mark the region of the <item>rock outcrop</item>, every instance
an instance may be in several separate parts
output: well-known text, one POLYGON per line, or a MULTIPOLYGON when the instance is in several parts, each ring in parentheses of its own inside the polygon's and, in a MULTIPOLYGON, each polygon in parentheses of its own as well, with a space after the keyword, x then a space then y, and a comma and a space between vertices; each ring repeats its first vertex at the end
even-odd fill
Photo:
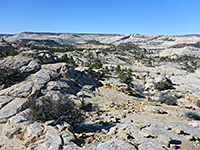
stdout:
MULTIPOLYGON (((122 35, 55 34, 22 33, 16 35, 8 36, 1 43, 8 46, 17 45, 21 54, 0 58, 0 149, 6 149, 21 150, 25 149, 36 150, 53 150, 57 149, 70 150, 112 150, 131 149, 135 150, 170 149, 192 149, 196 150, 200 149, 200 110, 199 106, 200 96, 200 72, 198 68, 200 67, 199 56, 199 36, 149 36, 134 34, 124 36, 122 35), (34 41, 40 46, 39 42, 45 42, 45 47, 39 47, 34 50, 26 45, 27 42, 34 46, 34 41), (119 76, 130 77, 130 82, 124 82, 119 76), (174 50, 175 55, 168 57, 167 50, 174 50), (73 49, 61 49, 69 44, 73 44, 73 49), (54 43, 55 49, 52 49, 48 42, 54 43), (183 56, 180 52, 187 49, 183 56), (100 49, 90 50, 91 47, 100 49), (187 54, 193 51, 192 55, 187 54), (18 43, 21 39, 21 45, 18 43), (88 50, 82 50, 83 47, 88 50), (115 68, 119 65, 118 70, 115 68)), ((13 50, 8 48, 8 51, 13 50)))

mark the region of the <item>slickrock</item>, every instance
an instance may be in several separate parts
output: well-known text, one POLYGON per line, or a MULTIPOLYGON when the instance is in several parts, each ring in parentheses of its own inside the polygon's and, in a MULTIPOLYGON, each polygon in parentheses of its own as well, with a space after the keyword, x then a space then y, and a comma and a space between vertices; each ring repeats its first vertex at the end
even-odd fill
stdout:
POLYGON ((54 34, 32 33, 26 32, 6 37, 0 41, 0 52, 5 49, 13 56, 2 55, 0 59, 0 149, 25 150, 56 150, 120 150, 124 149, 143 150, 172 150, 176 149, 185 150, 196 150, 200 149, 200 109, 199 105, 200 89, 200 68, 199 53, 200 49, 199 44, 200 36, 196 35, 170 36, 150 36, 135 34, 126 35, 70 34, 54 34), (25 45, 34 46, 35 49, 28 47, 25 45))

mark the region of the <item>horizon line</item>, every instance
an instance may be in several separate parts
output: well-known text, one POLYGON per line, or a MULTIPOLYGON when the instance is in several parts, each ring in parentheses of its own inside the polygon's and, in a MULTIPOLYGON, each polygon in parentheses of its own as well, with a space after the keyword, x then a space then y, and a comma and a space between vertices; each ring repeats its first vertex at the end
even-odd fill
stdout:
POLYGON ((15 35, 23 33, 32 33, 47 34, 89 34, 87 35, 93 34, 108 35, 119 35, 123 36, 132 35, 139 35, 154 36, 180 36, 195 35, 200 35, 200 33, 191 33, 175 34, 149 34, 133 33, 126 34, 116 33, 106 33, 98 32, 100 33, 96 32, 58 32, 54 31, 56 32, 52 31, 21 31, 23 32, 9 33, 0 33, 0 35, 15 35))

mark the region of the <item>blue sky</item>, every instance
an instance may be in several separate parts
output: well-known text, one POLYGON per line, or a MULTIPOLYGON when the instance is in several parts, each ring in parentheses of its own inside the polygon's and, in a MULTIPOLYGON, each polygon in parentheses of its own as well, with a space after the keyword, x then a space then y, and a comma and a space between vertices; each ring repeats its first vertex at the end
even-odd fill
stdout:
POLYGON ((0 33, 17 33, 26 31, 41 32, 62 32, 67 33, 71 32, 82 33, 113 33, 126 34, 135 33, 153 35, 158 35, 162 34, 166 35, 189 34, 200 34, 200 0, 0 0, 0 33))

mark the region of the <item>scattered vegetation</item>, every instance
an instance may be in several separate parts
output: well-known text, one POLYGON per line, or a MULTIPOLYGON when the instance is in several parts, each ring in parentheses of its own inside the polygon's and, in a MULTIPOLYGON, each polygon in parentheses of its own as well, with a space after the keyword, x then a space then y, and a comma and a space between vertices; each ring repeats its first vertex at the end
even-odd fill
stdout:
POLYGON ((192 46, 193 47, 200 48, 200 42, 198 42, 194 44, 190 43, 191 44, 188 43, 178 44, 168 47, 171 48, 183 48, 187 46, 192 46))
POLYGON ((87 61, 85 64, 85 66, 90 67, 95 69, 99 69, 103 67, 103 65, 101 61, 98 57, 98 55, 96 59, 91 52, 88 54, 87 61))
POLYGON ((105 45, 105 44, 95 40, 90 40, 86 42, 86 44, 90 44, 101 45, 105 45))
POLYGON ((63 53, 67 52, 76 51, 74 50, 78 51, 82 51, 85 49, 72 47, 60 48, 53 48, 42 46, 31 46, 30 49, 33 50, 37 49, 38 50, 48 50, 52 53, 59 52, 63 53))
POLYGON ((118 45, 116 47, 117 50, 124 50, 122 51, 127 50, 140 50, 142 49, 138 46, 130 42, 126 42, 128 43, 121 43, 118 45))
POLYGON ((8 56, 15 56, 19 54, 19 52, 15 51, 11 51, 9 52, 5 50, 4 51, 0 51, 0 58, 8 56))
POLYGON ((199 65, 198 64, 200 63, 199 59, 200 61, 199 57, 194 56, 184 55, 185 56, 181 56, 175 59, 175 58, 164 57, 160 57, 159 60, 159 62, 172 62, 181 64, 182 62, 183 67, 181 68, 189 72, 194 72, 198 67, 199 69, 199 65))
POLYGON ((164 94, 162 93, 159 97, 159 98, 158 102, 167 104, 168 105, 177 105, 177 98, 176 97, 169 94, 164 94))
POLYGON ((10 51, 12 52, 8 53, 8 56, 15 56, 19 54, 19 52, 15 51, 10 51))
POLYGON ((70 64, 74 66, 78 66, 75 62, 72 56, 69 57, 69 59, 66 53, 62 58, 60 58, 61 63, 62 62, 65 62, 70 64))

